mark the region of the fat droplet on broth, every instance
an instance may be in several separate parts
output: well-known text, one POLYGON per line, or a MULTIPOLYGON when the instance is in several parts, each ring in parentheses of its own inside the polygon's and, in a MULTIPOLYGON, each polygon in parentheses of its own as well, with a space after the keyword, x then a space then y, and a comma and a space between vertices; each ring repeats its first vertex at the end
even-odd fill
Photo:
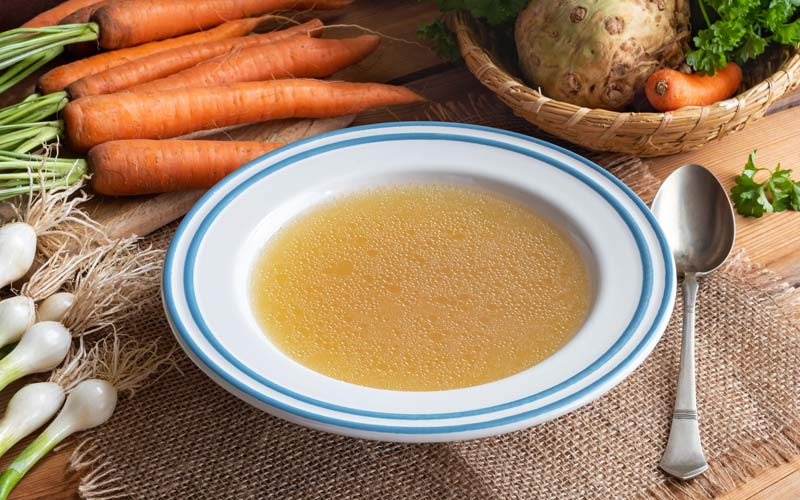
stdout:
POLYGON ((259 259, 252 281, 252 300, 259 323, 276 346, 299 363, 331 377, 366 386, 399 390, 442 390, 471 386, 503 378, 531 367, 560 349, 583 323, 591 301, 587 269, 573 243, 566 234, 525 205, 492 192, 466 187, 430 184, 379 188, 338 198, 297 217, 269 241, 259 259))

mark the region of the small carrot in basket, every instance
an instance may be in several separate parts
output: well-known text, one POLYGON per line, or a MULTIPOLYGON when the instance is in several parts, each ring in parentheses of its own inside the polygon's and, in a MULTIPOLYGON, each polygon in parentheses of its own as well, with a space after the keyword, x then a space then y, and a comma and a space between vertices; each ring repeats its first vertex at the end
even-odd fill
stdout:
POLYGON ((158 139, 175 137, 197 131, 261 121, 288 118, 327 118, 357 113, 371 108, 422 101, 423 97, 404 87, 372 83, 331 82, 309 79, 295 79, 233 84, 225 86, 184 89, 147 93, 130 92, 86 97, 70 102, 63 110, 68 141, 75 150, 84 151, 104 142, 123 139, 158 139))
POLYGON ((86 157, 92 174, 91 183, 95 192, 107 195, 120 196, 140 195, 185 190, 208 189, 239 167, 284 145, 280 143, 237 141, 184 140, 123 140, 107 142, 92 148, 86 157))
POLYGON ((25 23, 20 27, 27 28, 40 27, 56 25, 63 19, 73 13, 82 8, 98 2, 98 0, 67 0, 46 11, 42 12, 25 23))
POLYGON ((122 0, 110 4, 98 10, 91 19, 101 26, 99 37, 101 46, 108 49, 127 47, 154 40, 158 40, 195 31, 217 25, 225 21, 282 10, 302 10, 313 9, 326 10, 337 9, 352 3, 352 0, 172 0, 122 0))
POLYGON ((727 66, 719 71, 714 75, 686 74, 670 69, 662 69, 652 74, 648 79, 646 85, 646 93, 649 101, 654 108, 662 112, 671 111, 688 106, 706 106, 726 99, 735 94, 742 80, 742 70, 735 62, 728 62, 727 66))
POLYGON ((134 86, 162 78, 192 67, 197 64, 234 50, 239 50, 249 47, 269 44, 300 35, 319 36, 323 23, 318 18, 306 23, 285 29, 264 34, 218 40, 211 42, 180 47, 152 54, 83 78, 70 84, 67 89, 71 97, 76 98, 87 96, 113 93, 134 86))
POLYGON ((44 95, 63 90, 70 84, 83 77, 97 73, 155 53, 181 47, 238 37, 248 34, 262 22, 265 18, 250 18, 228 22, 207 31, 199 32, 183 36, 104 53, 57 67, 42 75, 38 81, 38 85, 44 95))
POLYGON ((329 76, 336 72, 362 60, 374 51, 380 43, 380 37, 373 35, 364 35, 359 37, 348 39, 312 39, 297 37, 265 46, 255 46, 230 55, 219 56, 167 77, 129 88, 130 92, 150 92, 184 88, 216 86, 242 82, 261 81, 286 78, 320 78, 329 76))

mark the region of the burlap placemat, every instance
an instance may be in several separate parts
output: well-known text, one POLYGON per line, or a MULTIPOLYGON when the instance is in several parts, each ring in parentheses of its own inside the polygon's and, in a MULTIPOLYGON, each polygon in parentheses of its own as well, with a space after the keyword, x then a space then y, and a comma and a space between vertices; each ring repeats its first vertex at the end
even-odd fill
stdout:
MULTIPOLYGON (((122 498, 295 499, 482 499, 651 498, 668 499, 709 497, 732 488, 762 470, 800 454, 800 332, 792 315, 797 313, 797 293, 773 279, 768 271, 755 269, 740 255, 715 274, 702 280, 698 308, 697 368, 698 398, 704 447, 712 468, 703 476, 685 484, 671 481, 656 468, 665 444, 672 410, 679 355, 681 296, 665 335, 645 363, 618 386, 597 401, 552 422, 499 437, 461 443, 417 445, 372 442, 331 435, 290 424, 250 407, 218 387, 181 355, 178 371, 170 372, 128 402, 122 402, 113 420, 89 436, 73 456, 73 464, 84 474, 79 492, 86 499, 122 498)), ((617 155, 591 155, 648 200, 658 185, 639 159, 617 155)), ((163 315, 157 289, 152 289, 145 312, 128 329, 144 339, 159 338, 174 343, 163 315)), ((488 113, 481 116, 482 123, 525 129, 525 125, 488 113)), ((174 224, 149 238, 157 246, 166 247, 174 230, 174 224)), ((467 118, 478 119, 467 110, 449 109, 467 118)), ((441 109, 430 116, 442 117, 441 109)))

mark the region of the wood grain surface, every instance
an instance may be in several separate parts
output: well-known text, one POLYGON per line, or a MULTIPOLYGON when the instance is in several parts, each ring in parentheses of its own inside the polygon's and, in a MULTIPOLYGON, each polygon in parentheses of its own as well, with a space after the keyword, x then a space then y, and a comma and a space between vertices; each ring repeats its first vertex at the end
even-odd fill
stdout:
MULTIPOLYGON (((382 81, 408 85, 434 101, 443 102, 488 94, 464 68, 445 64, 429 51, 416 43, 415 31, 417 23, 435 18, 437 13, 428 5, 411 0, 357 0, 356 4, 340 13, 324 15, 326 23, 357 24, 409 42, 385 40, 378 53, 338 76, 353 81, 382 81)), ((661 180, 683 163, 700 163, 710 168, 726 186, 731 186, 751 149, 758 149, 759 163, 770 167, 779 161, 786 167, 794 167, 800 177, 800 136, 796 132, 800 119, 800 108, 793 108, 800 100, 800 93, 776 103, 769 117, 755 123, 745 130, 691 153, 647 160, 654 174, 661 180)), ((738 218, 736 247, 747 251, 751 259, 770 267, 795 287, 800 286, 800 213, 786 212, 757 219, 738 218)), ((95 207, 95 215, 114 229, 114 234, 146 233, 165 223, 180 217, 201 194, 195 192, 159 196, 134 200, 100 200, 95 207)), ((68 446, 50 455, 30 472, 14 492, 11 498, 61 500, 77 498, 78 479, 66 469, 72 447, 68 446)), ((794 461, 767 471, 723 497, 727 500, 800 498, 800 458, 794 461)), ((264 134, 282 134, 283 139, 296 138, 346 125, 332 122, 297 121, 221 133, 227 136, 246 137, 272 137, 264 134)), ((2 0, 4 13, 0 20, 0 30, 15 26, 57 0, 2 0)), ((411 109, 381 110, 360 115, 354 123, 361 124, 402 119, 419 115, 418 110, 411 109)), ((12 449, 0 463, 3 468, 28 442, 12 449)), ((358 32, 356 28, 336 28, 343 34, 358 32)), ((3 393, 13 394, 13 387, 3 393)))

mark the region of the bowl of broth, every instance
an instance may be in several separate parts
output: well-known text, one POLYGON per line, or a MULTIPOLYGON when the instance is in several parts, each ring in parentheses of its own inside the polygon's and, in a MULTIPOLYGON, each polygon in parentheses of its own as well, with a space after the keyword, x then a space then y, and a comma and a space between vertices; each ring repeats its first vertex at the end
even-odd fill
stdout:
POLYGON ((583 157, 539 140, 495 129, 435 122, 356 127, 292 144, 244 166, 206 194, 183 221, 170 247, 164 272, 163 297, 168 318, 181 347, 210 378, 240 398, 272 414, 311 428, 369 439, 421 442, 472 439, 517 430, 555 418, 598 398, 643 362, 665 329, 675 297, 674 265, 661 229, 642 201, 618 180, 583 157))

